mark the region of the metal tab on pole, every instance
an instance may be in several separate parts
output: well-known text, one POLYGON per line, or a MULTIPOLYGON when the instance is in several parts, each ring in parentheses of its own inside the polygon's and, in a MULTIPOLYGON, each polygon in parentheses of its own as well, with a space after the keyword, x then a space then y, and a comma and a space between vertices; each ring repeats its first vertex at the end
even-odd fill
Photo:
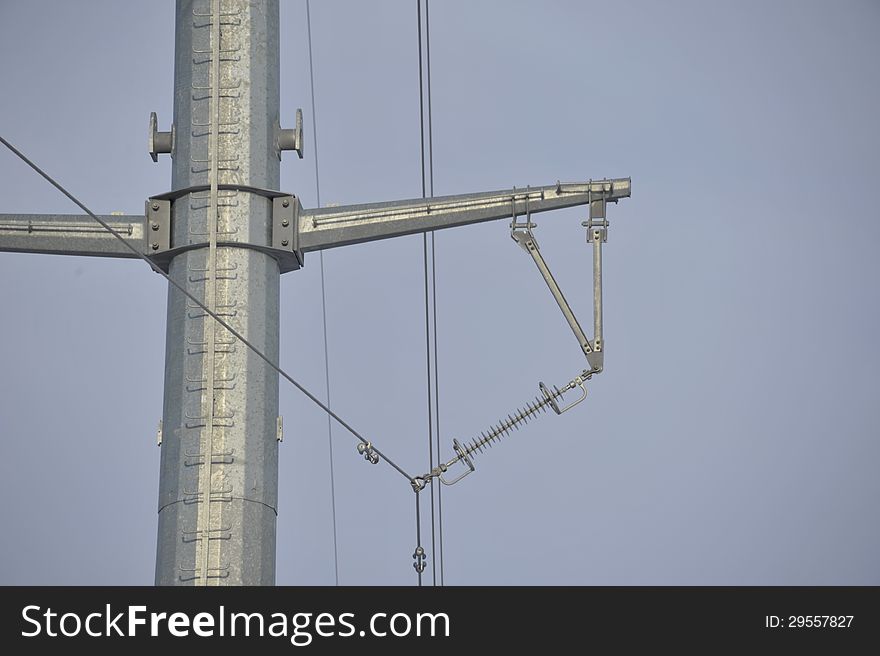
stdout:
POLYGON ((298 216, 299 200, 293 196, 283 196, 273 199, 272 248, 293 252, 298 250, 298 216))
POLYGON ((170 242, 171 226, 171 201, 151 198, 146 201, 145 208, 145 229, 147 254, 158 254, 169 250, 171 246, 170 242))

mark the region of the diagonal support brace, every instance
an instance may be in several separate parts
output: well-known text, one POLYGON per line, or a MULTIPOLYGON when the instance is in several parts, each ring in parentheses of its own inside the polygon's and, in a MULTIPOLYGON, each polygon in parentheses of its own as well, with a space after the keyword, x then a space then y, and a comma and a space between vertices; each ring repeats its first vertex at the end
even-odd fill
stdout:
MULTIPOLYGON (((603 367, 603 354, 601 350, 601 342, 597 341, 594 345, 586 336, 540 252, 538 244, 531 231, 521 230, 515 230, 511 233, 514 239, 532 258, 549 288, 574 334, 584 354, 594 373, 600 372, 603 367)), ((594 302, 599 304, 595 306, 594 315, 601 317, 601 291, 598 296, 594 296, 594 302)))

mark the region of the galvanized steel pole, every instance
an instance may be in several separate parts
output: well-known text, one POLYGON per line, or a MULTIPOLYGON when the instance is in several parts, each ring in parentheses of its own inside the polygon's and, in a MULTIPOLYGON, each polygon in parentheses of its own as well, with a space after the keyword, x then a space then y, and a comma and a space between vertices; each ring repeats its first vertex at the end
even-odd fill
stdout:
MULTIPOLYGON (((279 264, 272 256, 251 248, 228 246, 229 242, 271 247, 272 200, 248 191, 221 189, 217 185, 244 185, 276 191, 279 185, 279 13, 277 1, 177 0, 176 21, 172 191, 203 185, 209 188, 174 200, 173 243, 207 245, 175 255, 169 274, 277 363, 279 347, 279 264)), ((161 585, 274 585, 278 454, 278 375, 199 308, 171 287, 168 296, 165 385, 162 432, 156 584, 161 585)))

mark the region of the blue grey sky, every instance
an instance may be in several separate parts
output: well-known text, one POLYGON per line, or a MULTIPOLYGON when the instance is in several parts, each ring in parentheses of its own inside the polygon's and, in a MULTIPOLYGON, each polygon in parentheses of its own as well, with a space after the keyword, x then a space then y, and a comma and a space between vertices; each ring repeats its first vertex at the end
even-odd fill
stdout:
MULTIPOLYGON (((444 578, 447 584, 880 584, 878 341, 880 330, 880 223, 874 190, 880 177, 880 5, 874 1, 668 2, 506 2, 435 0, 430 7, 435 194, 439 195, 631 175, 634 196, 609 210, 611 226, 605 253, 605 371, 590 383, 588 401, 563 416, 545 415, 476 460, 476 473, 443 493, 444 578)), ((0 584, 152 584, 154 571, 159 460, 154 433, 162 411, 166 283, 140 262, 0 253, 0 534, 0 584)), ((98 213, 141 213, 145 197, 169 190, 170 161, 153 164, 146 153, 147 117, 155 110, 164 129, 171 123, 173 85, 173 2, 5 0, 0 5, 0 131, 98 213)), ((561 386, 584 367, 583 356, 536 270, 500 221, 436 234, 441 445, 450 458, 452 438, 469 439, 537 394, 539 380, 561 386)), ((420 197, 416 1, 313 2, 311 9, 322 203, 348 203, 420 197)), ((428 469, 422 238, 414 236, 329 251, 325 257, 331 389, 334 409, 410 470, 428 469)), ((415 584, 411 555, 415 545, 412 491, 389 467, 366 464, 349 435, 334 429, 339 581, 358 585, 415 584)), ((281 384, 285 439, 280 449, 277 583, 329 585, 335 581, 327 418, 290 385, 281 384)), ((318 393, 325 385, 318 257, 312 253, 303 269, 282 278, 282 367, 318 393)), ((306 113, 306 159, 284 155, 281 187, 316 205, 304 2, 281 0, 282 114, 291 125, 298 106, 306 113)), ((590 324, 591 263, 578 209, 541 215, 536 233, 547 261, 584 324, 590 324)), ((0 154, 0 212, 54 213, 79 211, 4 149, 0 154)), ((423 543, 429 550, 428 584, 436 554, 425 522, 423 543)))

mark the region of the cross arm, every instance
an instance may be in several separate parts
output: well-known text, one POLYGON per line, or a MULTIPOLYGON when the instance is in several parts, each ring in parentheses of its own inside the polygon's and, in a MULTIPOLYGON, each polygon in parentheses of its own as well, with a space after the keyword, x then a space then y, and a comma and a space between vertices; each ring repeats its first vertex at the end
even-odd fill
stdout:
MULTIPOLYGON (((0 251, 126 258, 138 257, 102 226, 88 215, 53 214, 0 214, 0 251)), ((144 216, 130 215, 104 215, 100 217, 140 252, 146 253, 145 221, 144 216)))
POLYGON ((409 200, 370 204, 299 210, 297 248, 304 252, 459 226, 520 215, 595 203, 603 203, 612 202, 630 196, 631 181, 628 177, 576 183, 559 183, 549 186, 409 200))

